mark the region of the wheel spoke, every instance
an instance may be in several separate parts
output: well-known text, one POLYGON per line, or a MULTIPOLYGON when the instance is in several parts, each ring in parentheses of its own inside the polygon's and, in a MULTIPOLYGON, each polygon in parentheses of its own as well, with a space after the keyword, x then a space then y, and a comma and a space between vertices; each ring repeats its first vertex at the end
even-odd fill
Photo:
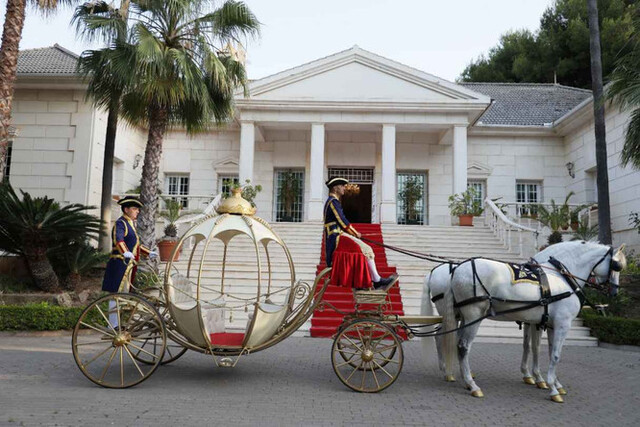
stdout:
POLYGON ((139 350, 144 353, 154 358, 157 358, 160 357, 155 354, 149 352, 140 347, 135 345, 130 342, 129 341, 128 345, 134 348, 139 350))
POLYGON ((104 344, 106 342, 103 340, 101 341, 96 341, 79 343, 75 343, 75 345, 76 347, 90 345, 100 344, 104 344))
POLYGON ((141 376, 142 377, 144 377, 145 376, 135 359, 128 348, 125 346, 122 347, 126 350, 126 351, 128 355, 134 364, 141 376))
POLYGON ((121 386, 124 387, 124 369, 123 352, 124 354, 123 346, 121 346, 120 349, 120 357, 119 355, 120 363, 120 374, 121 386))
POLYGON ((91 363, 107 352, 107 351, 113 347, 110 346, 108 347, 106 347, 105 350, 102 351, 91 359, 91 360, 81 366, 84 368, 85 368, 91 363))
POLYGON ((388 346, 384 347, 380 349, 373 350, 373 353, 377 354, 388 350, 393 349, 397 347, 397 343, 396 345, 395 343, 388 346))
POLYGON ((358 351, 362 352, 364 350, 359 346, 353 341, 345 334, 343 334, 343 337, 349 341, 358 351))
POLYGON ((99 379, 99 382, 103 382, 105 376, 111 364, 114 357, 117 352, 117 348, 114 347, 113 351, 99 379))
POLYGON ((101 308, 100 309, 99 305, 96 305, 95 308, 97 309, 104 319, 109 327, 114 333, 115 334, 116 332, 114 327, 105 315, 101 308))
POLYGON ((388 376, 392 379, 395 378, 385 370, 383 366, 382 366, 374 360, 373 359, 373 363, 375 363, 378 367, 380 369, 388 376))
POLYGON ((348 364, 353 366, 351 360, 351 359, 348 360, 339 364, 336 364, 336 368, 339 368, 348 364))
POLYGON ((86 323, 82 321, 78 322, 82 325, 94 330, 100 333, 113 338, 114 336, 115 338, 115 334, 110 334, 109 332, 99 329, 98 328, 86 323))
POLYGON ((379 359, 374 357, 374 360, 380 360, 388 363, 392 363, 399 364, 399 361, 396 361, 396 360, 383 357, 379 358, 379 359))
POLYGON ((377 378, 377 376, 375 372, 375 369, 372 368, 371 371, 372 374, 378 389, 380 389, 380 384, 377 378))
POLYGON ((356 372, 359 370, 362 365, 362 361, 358 366, 354 368, 351 374, 347 377, 345 381, 348 382, 355 373, 356 372))
POLYGON ((367 368, 367 364, 365 361, 363 364, 364 368, 362 372, 362 378, 361 385, 361 389, 364 390, 365 384, 366 374, 367 368))

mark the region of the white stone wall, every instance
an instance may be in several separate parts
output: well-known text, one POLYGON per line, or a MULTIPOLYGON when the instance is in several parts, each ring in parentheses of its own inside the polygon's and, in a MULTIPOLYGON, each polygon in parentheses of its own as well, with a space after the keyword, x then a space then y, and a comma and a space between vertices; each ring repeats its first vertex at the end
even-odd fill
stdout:
MULTIPOLYGON (((468 164, 475 162, 490 169, 490 174, 486 179, 486 186, 487 196, 494 198, 502 197, 503 201, 516 202, 516 181, 533 181, 541 183, 542 193, 540 201, 549 203, 552 199, 561 204, 566 196, 565 189, 567 174, 565 165, 563 141, 561 137, 529 136, 484 136, 474 135, 472 130, 468 140, 468 164)), ((471 174, 468 179, 475 179, 471 174)), ((569 202, 578 203, 577 199, 569 202)))
POLYGON ((15 93, 12 112, 13 124, 17 129, 18 135, 13 141, 10 177, 11 184, 17 189, 24 190, 34 196, 49 196, 65 204, 72 203, 89 204, 89 185, 93 171, 91 167, 93 144, 94 109, 84 101, 84 90, 70 90, 18 89, 15 93))
MULTIPOLYGON (((632 228, 629 222, 629 213, 634 212, 640 212, 640 172, 630 166, 624 167, 620 164, 620 156, 624 143, 624 133, 629 120, 630 113, 621 111, 614 107, 608 107, 606 113, 606 123, 608 166, 612 229, 614 244, 625 243, 637 252, 640 248, 640 236, 636 230, 632 228)), ((575 163, 575 179, 567 178, 567 191, 575 191, 577 202, 594 202, 595 193, 595 138, 593 120, 590 115, 586 123, 573 130, 565 138, 566 160, 575 163)))

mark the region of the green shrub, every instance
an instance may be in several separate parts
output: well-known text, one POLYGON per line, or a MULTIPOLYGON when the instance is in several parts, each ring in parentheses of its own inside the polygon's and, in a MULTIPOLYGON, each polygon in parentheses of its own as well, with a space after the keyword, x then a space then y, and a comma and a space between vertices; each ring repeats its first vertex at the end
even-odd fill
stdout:
POLYGON ((604 342, 620 345, 633 345, 640 346, 640 319, 632 319, 609 316, 605 317, 597 314, 589 310, 583 310, 581 316, 584 322, 585 326, 589 327, 593 336, 604 342))
POLYGON ((33 304, 0 306, 0 330, 4 331, 19 330, 36 330, 40 331, 49 330, 73 329, 80 315, 84 309, 83 307, 64 307, 52 305, 45 302, 33 304))

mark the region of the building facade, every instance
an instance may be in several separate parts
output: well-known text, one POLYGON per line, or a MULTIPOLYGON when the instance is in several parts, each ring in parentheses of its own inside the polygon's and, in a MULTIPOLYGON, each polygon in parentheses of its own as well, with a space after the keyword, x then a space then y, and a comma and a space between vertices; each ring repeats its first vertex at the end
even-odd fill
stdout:
MULTIPOLYGON (((270 221, 320 221, 326 192, 324 181, 331 175, 347 176, 360 190, 344 202, 353 222, 405 223, 446 226, 453 221, 448 208, 448 197, 474 185, 482 199, 488 197, 511 203, 520 215, 527 203, 561 202, 573 190, 572 203, 593 203, 597 200, 595 189, 595 151, 591 92, 557 85, 529 84, 455 84, 356 47, 250 83, 249 98, 237 93, 235 119, 226 126, 190 137, 181 129, 172 130, 165 137, 162 168, 163 192, 180 199, 187 208, 201 208, 203 201, 224 190, 229 180, 250 181, 264 187, 255 200, 261 216, 270 221), (418 196, 410 213, 405 204, 407 190, 418 196), (292 190, 286 183, 294 179, 299 184, 292 190)), ((75 73, 76 55, 57 46, 21 52, 13 115, 16 132, 12 142, 9 175, 12 185, 36 195, 49 195, 61 201, 99 205, 106 115, 86 102, 84 86, 75 73)), ((629 222, 629 213, 640 211, 640 172, 620 165, 620 155, 629 114, 607 105, 606 118, 612 217, 615 242, 639 246, 640 238, 629 222)), ((117 137, 114 194, 127 193, 139 185, 147 130, 120 124, 117 137)))

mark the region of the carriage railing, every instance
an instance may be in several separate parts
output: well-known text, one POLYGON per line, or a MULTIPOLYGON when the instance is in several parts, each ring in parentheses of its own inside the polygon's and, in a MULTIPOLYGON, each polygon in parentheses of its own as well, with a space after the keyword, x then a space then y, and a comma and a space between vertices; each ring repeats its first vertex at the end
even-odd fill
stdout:
POLYGON ((501 241, 506 248, 510 251, 517 249, 518 253, 521 257, 533 255, 539 246, 539 240, 540 230, 524 226, 519 224, 507 217, 497 205, 489 197, 485 201, 485 223, 491 228, 493 232, 501 241))

